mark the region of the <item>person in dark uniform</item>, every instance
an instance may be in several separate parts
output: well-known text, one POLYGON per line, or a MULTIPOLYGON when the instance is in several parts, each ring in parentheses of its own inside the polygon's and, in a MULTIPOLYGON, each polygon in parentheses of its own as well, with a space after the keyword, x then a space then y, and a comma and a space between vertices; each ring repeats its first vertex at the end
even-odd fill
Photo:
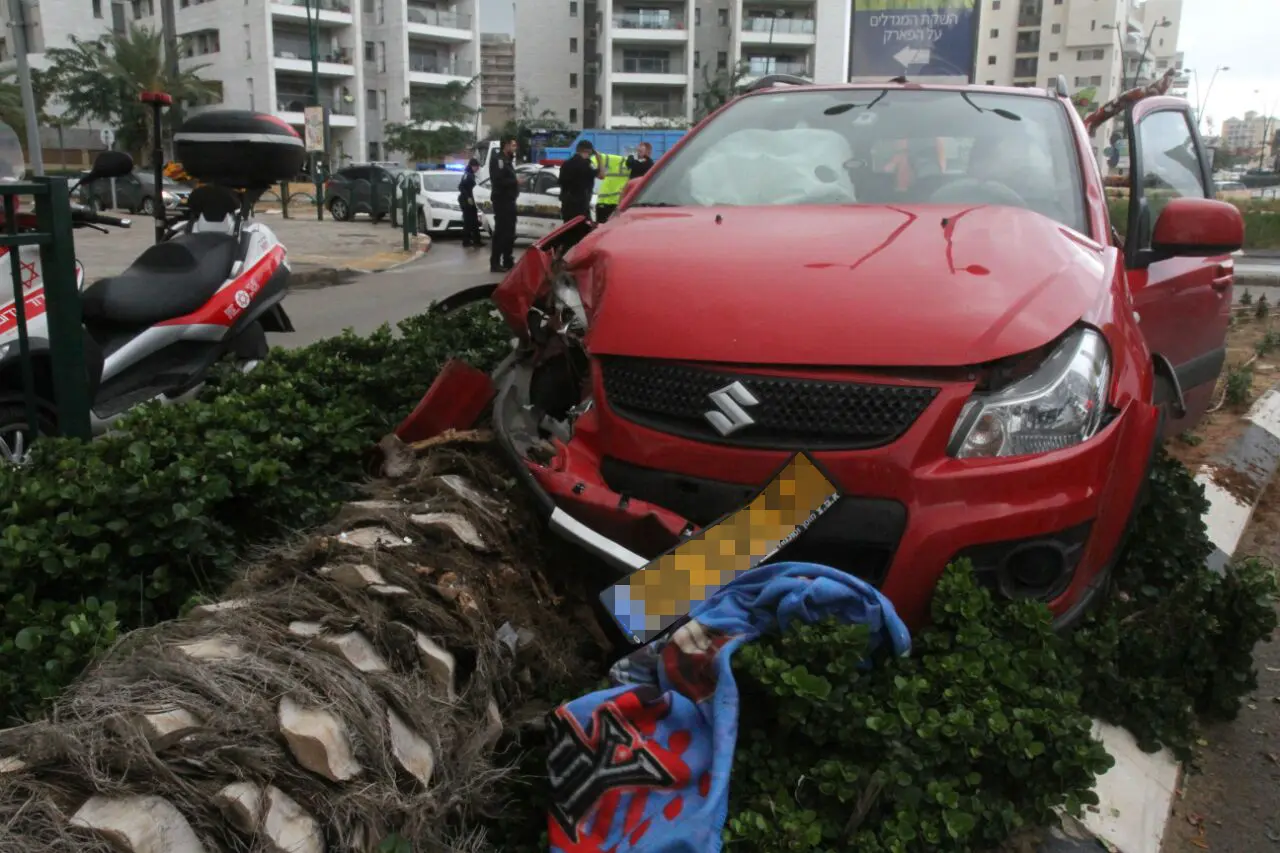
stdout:
POLYGON ((633 181, 646 175, 654 165, 651 155, 653 150, 649 142, 640 142, 635 155, 628 157, 626 164, 628 169, 628 182, 633 181))
POLYGON ((479 213, 474 198, 474 189, 476 185, 476 175, 481 163, 476 159, 472 158, 460 182, 458 199, 462 213, 463 223, 462 246, 467 247, 482 247, 484 244, 481 237, 479 213))
POLYGON ((598 169, 594 163, 594 146, 589 140, 581 140, 576 147, 576 154, 562 165, 559 174, 559 179, 562 221, 568 222, 579 216, 590 216, 590 204, 598 169))
POLYGON ((514 247, 517 210, 516 204, 519 193, 518 179, 514 167, 514 158, 517 145, 516 138, 504 139, 501 149, 492 155, 489 166, 491 193, 495 224, 492 239, 490 272, 506 272, 514 266, 514 247))

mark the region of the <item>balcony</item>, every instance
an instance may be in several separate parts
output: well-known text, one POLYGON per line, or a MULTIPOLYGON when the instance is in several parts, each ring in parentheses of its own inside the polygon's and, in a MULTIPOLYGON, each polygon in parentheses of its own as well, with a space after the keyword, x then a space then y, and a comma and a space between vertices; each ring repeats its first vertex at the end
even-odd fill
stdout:
POLYGON ((436 9, 431 7, 409 4, 406 8, 406 27, 410 36, 418 36, 449 43, 465 43, 474 40, 473 21, 471 16, 436 9))
POLYGON ((633 85, 688 86, 689 76, 683 59, 646 57, 630 57, 624 56, 621 61, 614 65, 612 79, 614 84, 633 85))
POLYGON ((746 45, 813 45, 816 41, 816 21, 808 18, 793 18, 762 16, 754 16, 744 19, 741 34, 741 44, 746 45))
POLYGON ((616 127, 626 126, 635 127, 644 127, 674 121, 684 121, 688 119, 688 113, 685 104, 679 101, 649 100, 630 98, 614 99, 610 125, 616 127))
POLYGON ((444 86, 450 83, 467 83, 473 76, 473 67, 471 63, 451 57, 445 57, 428 54, 409 53, 409 83, 433 86, 444 86))
POLYGON ((614 14, 612 19, 611 39, 616 43, 659 44, 687 43, 691 34, 684 16, 659 10, 651 10, 644 12, 614 14))
MULTIPOLYGON (((273 65, 274 70, 309 74, 312 69, 312 54, 308 43, 304 40, 299 41, 277 37, 275 41, 273 65)), ((339 48, 335 50, 322 50, 316 55, 318 76, 333 78, 346 78, 356 76, 352 51, 346 48, 339 48)))
POLYGON ((787 59, 772 57, 744 57, 745 68, 744 76, 750 80, 768 75, 788 75, 811 79, 813 75, 808 62, 802 59, 787 59))
MULTIPOLYGON (((322 29, 353 25, 352 3, 347 0, 310 0, 312 14, 322 29)), ((306 6, 308 0, 271 0, 270 7, 271 13, 274 17, 306 23, 307 17, 306 6)))
MULTIPOLYGON (((305 108, 312 103, 310 94, 302 91, 296 92, 278 91, 276 115, 293 125, 300 126, 304 124, 305 108)), ((320 103, 328 111, 330 127, 335 128, 347 128, 356 126, 355 103, 327 94, 322 94, 320 103)))
POLYGON ((1017 27, 1040 27, 1042 22, 1043 8, 1043 0, 1024 0, 1020 4, 1018 11, 1017 27))

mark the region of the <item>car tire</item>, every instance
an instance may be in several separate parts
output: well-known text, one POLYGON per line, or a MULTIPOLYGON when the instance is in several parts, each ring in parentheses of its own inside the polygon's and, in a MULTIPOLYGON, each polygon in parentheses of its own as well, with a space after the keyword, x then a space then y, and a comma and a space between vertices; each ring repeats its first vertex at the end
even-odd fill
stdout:
POLYGON ((335 220, 345 222, 350 220, 351 216, 350 210, 346 202, 340 198, 336 198, 331 201, 329 206, 331 215, 335 220))
POLYGON ((416 232, 426 234, 430 233, 430 222, 427 221, 425 208, 420 205, 417 209, 416 232))
POLYGON ((150 197, 144 197, 141 202, 140 207, 141 214, 148 217, 153 217, 155 214, 155 201, 150 197))

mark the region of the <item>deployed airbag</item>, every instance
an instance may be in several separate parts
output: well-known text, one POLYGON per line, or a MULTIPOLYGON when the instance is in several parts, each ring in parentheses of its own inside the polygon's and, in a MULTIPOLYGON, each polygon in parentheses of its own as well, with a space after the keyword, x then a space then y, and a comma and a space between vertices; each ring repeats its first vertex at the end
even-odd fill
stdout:
POLYGON ((847 138, 837 132, 814 127, 781 130, 745 129, 729 134, 692 169, 690 193, 696 203, 706 205, 850 204, 856 202, 855 190, 844 164, 853 158, 847 138))

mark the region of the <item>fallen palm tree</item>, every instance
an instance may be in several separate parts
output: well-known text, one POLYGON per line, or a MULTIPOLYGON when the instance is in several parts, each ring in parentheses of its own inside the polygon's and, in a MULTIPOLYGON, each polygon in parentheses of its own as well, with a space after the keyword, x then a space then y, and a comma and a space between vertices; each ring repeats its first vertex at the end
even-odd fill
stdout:
POLYGON ((7 851, 129 851, 137 853, 372 851, 393 835, 406 840, 413 851, 480 850, 485 841, 465 828, 492 809, 496 787, 506 772, 494 751, 537 686, 582 675, 584 632, 572 630, 536 565, 538 531, 519 504, 508 499, 500 467, 474 441, 463 454, 445 441, 419 454, 393 441, 384 442, 384 478, 372 484, 367 500, 347 505, 332 524, 288 548, 267 553, 223 601, 197 607, 186 618, 129 634, 58 701, 45 721, 0 733, 0 849, 7 851))

